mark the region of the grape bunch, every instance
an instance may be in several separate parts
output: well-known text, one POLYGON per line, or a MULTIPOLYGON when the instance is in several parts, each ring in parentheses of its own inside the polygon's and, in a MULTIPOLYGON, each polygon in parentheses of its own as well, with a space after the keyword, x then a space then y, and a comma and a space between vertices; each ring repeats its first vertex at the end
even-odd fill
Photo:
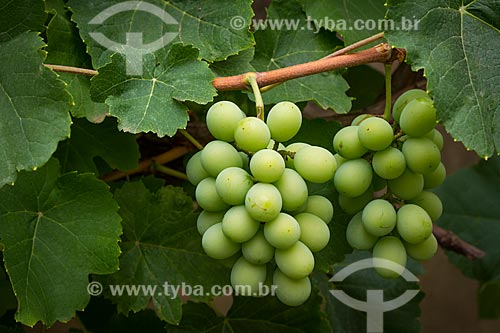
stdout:
MULTIPOLYGON (((443 137, 436 128, 436 113, 431 99, 424 90, 414 89, 406 92, 397 99, 392 110, 394 125, 377 116, 361 115, 354 119, 351 124, 337 132, 333 141, 338 168, 334 177, 334 183, 339 195, 339 205, 346 213, 354 215, 347 226, 346 236, 348 243, 356 250, 372 250, 373 257, 390 260, 404 267, 407 260, 407 255, 417 260, 425 260, 431 258, 437 250, 437 242, 432 232, 433 223, 442 215, 442 204, 438 196, 429 190, 440 185, 445 179, 446 171, 441 159, 441 150, 443 146, 443 137)), ((389 278, 399 276, 403 269, 399 272, 376 267, 378 274, 389 278)))
POLYGON ((212 141, 191 157, 186 166, 188 180, 196 186, 195 195, 197 203, 202 209, 197 221, 197 228, 202 237, 202 246, 207 255, 216 259, 224 259, 239 256, 232 267, 230 279, 236 294, 248 296, 260 296, 262 286, 274 285, 277 298, 285 304, 292 306, 300 305, 308 299, 311 292, 311 283, 309 277, 315 265, 314 253, 321 250, 329 243, 330 235, 328 224, 333 218, 333 206, 326 197, 308 194, 307 182, 322 183, 332 179, 336 169, 336 160, 327 149, 303 143, 294 143, 285 148, 282 144, 295 136, 301 127, 302 117, 300 109, 292 102, 281 102, 273 106, 264 121, 259 118, 245 115, 237 105, 228 101, 216 102, 208 111, 206 118, 207 127, 216 140, 212 141))

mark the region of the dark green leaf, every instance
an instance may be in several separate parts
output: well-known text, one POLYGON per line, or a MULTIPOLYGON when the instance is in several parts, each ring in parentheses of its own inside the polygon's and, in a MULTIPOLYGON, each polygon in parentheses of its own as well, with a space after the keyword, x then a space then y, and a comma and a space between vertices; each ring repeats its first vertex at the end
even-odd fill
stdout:
POLYGON ((237 75, 248 72, 254 72, 255 70, 250 63, 254 56, 254 48, 249 49, 245 50, 236 55, 230 57, 226 60, 213 63, 210 67, 216 76, 220 77, 225 76, 237 75))
POLYGON ((17 309, 17 301, 12 288, 11 284, 3 266, 3 262, 1 252, 0 253, 0 260, 2 260, 2 263, 0 263, 0 296, 1 294, 0 303, 0 319, 4 315, 7 310, 13 309, 17 309))
POLYGON ((392 45, 406 48, 408 61, 415 70, 423 68, 428 81, 427 89, 434 98, 439 120, 453 137, 482 156, 491 156, 500 150, 500 106, 498 102, 500 98, 500 77, 499 73, 500 63, 500 23, 498 17, 500 6, 498 0, 458 1, 449 1, 433 0, 422 2, 411 0, 390 0, 389 5, 388 17, 397 23, 395 29, 387 32, 386 37, 392 45), (401 22, 404 18, 413 26, 412 30, 404 30, 401 22))
POLYGON ((347 93, 349 96, 353 98, 353 110, 357 110, 365 108, 374 104, 379 96, 384 93, 385 84, 384 75, 367 65, 362 65, 364 66, 352 67, 344 75, 350 87, 347 93))
POLYGON ((7 42, 0 44, 0 174, 0 187, 5 184, 14 182, 16 178, 16 171, 34 169, 46 163, 57 147, 58 142, 69 136, 71 119, 69 113, 71 99, 64 86, 63 82, 51 71, 42 65, 44 54, 39 49, 44 45, 40 37, 35 32, 22 34, 7 42))
POLYGON ((0 241, 5 244, 4 261, 19 304, 16 319, 31 327, 40 320, 49 327, 57 320, 65 322, 72 318, 77 310, 84 308, 90 299, 87 290, 89 273, 108 274, 117 270, 119 251, 118 243, 121 230, 117 204, 112 198, 107 185, 90 174, 70 173, 60 176, 58 161, 53 159, 36 172, 21 172, 14 186, 3 187, 0 191, 0 241))
POLYGON ((3 17, 0 21, 0 43, 11 40, 21 33, 29 31, 43 31, 46 15, 43 0, 4 0, 0 7, 0 17, 3 17))

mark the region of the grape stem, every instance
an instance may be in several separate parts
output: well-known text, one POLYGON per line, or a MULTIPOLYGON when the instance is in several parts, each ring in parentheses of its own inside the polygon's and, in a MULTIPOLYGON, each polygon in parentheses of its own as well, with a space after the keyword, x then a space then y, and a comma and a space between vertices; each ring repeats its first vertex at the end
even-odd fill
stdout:
POLYGON ((391 87, 392 81, 392 62, 388 63, 386 63, 384 67, 385 69, 385 106, 384 110, 383 119, 384 119, 389 122, 391 116, 392 96, 391 98, 392 85, 391 87))
POLYGON ((245 75, 245 79, 244 79, 247 85, 249 85, 252 90, 255 97, 256 111, 257 118, 262 119, 260 120, 264 121, 264 104, 258 82, 257 81, 257 77, 256 73, 251 72, 246 74, 245 75))
POLYGON ((481 259, 486 255, 483 251, 472 245, 464 241, 451 231, 442 228, 434 224, 433 229, 433 233, 441 247, 455 252, 462 255, 471 260, 476 259, 481 259))
POLYGON ((179 133, 181 134, 190 142, 197 148, 200 150, 204 150, 202 149, 204 148, 202 144, 188 132, 184 129, 179 129, 179 133))
POLYGON ((187 177, 185 173, 179 171, 154 162, 153 161, 152 168, 164 174, 178 178, 183 180, 187 180, 187 177))

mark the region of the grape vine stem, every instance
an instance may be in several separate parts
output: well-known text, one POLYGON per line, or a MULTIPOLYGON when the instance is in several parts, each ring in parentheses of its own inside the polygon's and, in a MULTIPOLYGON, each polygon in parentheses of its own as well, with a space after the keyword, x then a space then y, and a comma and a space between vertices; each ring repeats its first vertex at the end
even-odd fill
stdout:
POLYGON ((433 233, 441 247, 455 252, 462 255, 471 260, 476 259, 481 259, 486 255, 483 251, 472 245, 464 241, 451 231, 442 228, 434 224, 433 229, 433 233))

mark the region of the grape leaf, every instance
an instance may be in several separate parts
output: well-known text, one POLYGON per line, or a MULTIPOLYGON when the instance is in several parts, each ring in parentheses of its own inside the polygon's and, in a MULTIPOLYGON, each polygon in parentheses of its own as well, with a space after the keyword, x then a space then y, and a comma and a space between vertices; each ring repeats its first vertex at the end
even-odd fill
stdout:
POLYGON ((8 310, 17 308, 17 301, 11 286, 10 282, 3 266, 3 259, 2 252, 0 252, 0 295, 3 295, 0 299, 0 318, 2 318, 6 312, 8 310))
MULTIPOLYGON (((255 31, 256 46, 254 59, 251 63, 257 71, 267 71, 272 70, 319 59, 331 53, 341 44, 332 33, 323 31, 316 33, 307 29, 300 29, 307 26, 305 14, 301 10, 297 0, 286 1, 282 0, 274 0, 268 10, 268 19, 277 20, 284 19, 300 23, 296 29, 288 29, 284 26, 279 29, 270 29, 255 31)), ((351 107, 351 99, 345 95, 349 85, 339 73, 331 71, 288 81, 263 94, 263 98, 266 104, 272 104, 285 100, 296 102, 313 100, 323 108, 331 108, 338 113, 347 113, 351 107)))
POLYGON ((56 77, 54 73, 42 65, 44 54, 39 50, 44 44, 36 32, 22 34, 11 40, 0 44, 0 108, 0 187, 7 183, 12 183, 16 178, 16 171, 33 169, 46 163, 56 148, 58 142, 69 136, 71 119, 68 112, 71 100, 69 95, 64 88, 64 83, 56 77))
POLYGON ((40 320, 49 327, 57 320, 65 322, 72 318, 77 310, 84 308, 90 299, 87 291, 88 277, 90 273, 108 274, 118 270, 119 247, 118 243, 121 230, 117 204, 112 198, 107 185, 90 174, 68 173, 60 176, 58 160, 52 159, 44 167, 35 172, 21 172, 15 185, 3 187, 0 191, 0 241, 5 245, 4 254, 4 262, 19 304, 15 319, 31 327, 40 320))
POLYGON ((99 70, 99 74, 92 79, 91 94, 96 101, 106 101, 110 108, 110 114, 117 117, 119 121, 119 129, 132 133, 147 132, 151 131, 161 136, 167 135, 171 136, 176 133, 177 129, 186 127, 188 119, 187 107, 179 102, 188 100, 201 104, 209 103, 216 93, 212 83, 213 75, 207 64, 198 60, 198 52, 191 47, 174 44, 171 49, 158 51, 155 55, 149 54, 144 56, 143 63, 146 70, 141 77, 129 77, 124 74, 125 63, 122 57, 118 55, 112 56, 113 62, 99 70))
POLYGON ((141 181, 126 184, 115 192, 115 198, 120 206, 120 213, 123 219, 124 233, 121 245, 120 271, 101 278, 105 285, 144 285, 156 289, 147 294, 113 296, 110 292, 105 295, 118 305, 118 311, 126 314, 131 311, 136 312, 147 307, 151 298, 160 319, 177 325, 181 319, 182 309, 180 298, 164 288, 166 282, 170 286, 204 288, 202 295, 191 295, 190 298, 206 300, 210 298, 209 291, 212 286, 228 283, 229 272, 222 264, 206 256, 201 248, 201 240, 196 227, 196 215, 192 213, 193 202, 181 189, 170 186, 164 187, 155 193, 151 193, 141 181))
POLYGON ((224 0, 215 2, 194 0, 184 1, 177 0, 168 2, 157 0, 148 0, 143 3, 154 5, 154 14, 136 9, 131 9, 121 13, 112 14, 101 24, 91 24, 92 19, 114 5, 125 2, 117 0, 92 0, 86 1, 70 0, 69 5, 74 14, 72 18, 78 24, 82 38, 87 44, 95 68, 99 68, 108 63, 115 51, 106 48, 96 42, 89 33, 98 32, 103 34, 110 40, 120 44, 126 44, 126 33, 133 32, 143 33, 144 44, 150 43, 162 37, 167 32, 172 33, 163 40, 167 43, 172 42, 181 42, 186 45, 192 45, 200 51, 200 57, 209 61, 222 60, 243 50, 250 48, 253 44, 252 34, 248 31, 253 13, 250 0, 224 0), (230 23, 231 17, 241 17, 245 23, 242 29, 232 29, 230 23), (165 12, 171 16, 167 23, 160 18, 165 12))
MULTIPOLYGON (((46 31, 48 44, 46 50, 48 54, 45 62, 49 64, 62 65, 84 68, 91 68, 91 62, 90 58, 86 52, 85 45, 81 40, 75 23, 71 22, 68 16, 69 14, 64 7, 64 0, 48 0, 46 3, 46 10, 55 14, 49 23, 46 31)), ((90 76, 67 73, 59 73, 60 78, 68 84, 66 88, 73 97, 74 105, 71 109, 71 112, 74 117, 85 117, 90 121, 96 123, 102 122, 106 116, 107 106, 103 103, 96 103, 91 100, 90 91, 90 76)))
POLYGON ((210 67, 216 76, 221 77, 226 76, 237 75, 248 72, 254 72, 255 70, 250 63, 254 56, 255 49, 252 48, 242 51, 237 55, 231 56, 227 59, 223 61, 214 62, 210 67))
POLYGON ((384 75, 374 69, 368 65, 362 65, 364 66, 351 67, 344 75, 350 87, 347 93, 349 96, 353 98, 353 103, 352 110, 358 110, 368 107, 374 104, 380 96, 383 96, 385 87, 384 75))
POLYGON ((0 43, 11 40, 21 33, 29 31, 43 31, 46 17, 43 0, 5 0, 0 7, 0 17, 3 17, 0 21, 0 43))
MULTIPOLYGON (((341 282, 337 282, 333 285, 327 282, 324 276, 316 275, 314 276, 317 281, 323 296, 327 299, 327 307, 334 332, 365 332, 367 328, 366 312, 356 310, 341 302, 330 293, 330 289, 338 289, 343 291, 352 298, 366 302, 367 290, 383 290, 383 295, 384 303, 398 297, 406 291, 411 290, 419 289, 418 283, 412 282, 407 282, 401 277, 397 279, 385 279, 379 276, 373 269, 369 268, 351 274, 341 282)), ((419 318, 420 312, 419 303, 423 298, 423 293, 419 293, 407 303, 394 310, 385 312, 383 315, 384 332, 390 333, 409 332, 419 332, 419 318)), ((370 258, 371 254, 365 251, 357 251, 350 255, 347 255, 345 261, 334 266, 334 274, 350 264, 363 259, 370 258)), ((422 274, 421 265, 411 259, 406 266, 413 274, 422 274)))
POLYGON ((125 171, 133 169, 138 166, 139 154, 139 148, 135 139, 135 135, 127 133, 119 132, 116 127, 116 120, 108 117, 102 124, 93 124, 84 119, 75 119, 72 126, 71 133, 71 137, 65 141, 61 142, 55 155, 61 162, 63 172, 71 171, 88 172, 92 172, 98 175, 98 169, 94 161, 94 157, 100 157, 109 164, 111 168, 125 171))
POLYGON ((500 151, 500 106, 498 102, 500 98, 500 77, 499 73, 500 63, 500 21, 497 17, 500 10, 500 6, 497 0, 459 1, 450 2, 438 0, 419 2, 412 0, 397 1, 389 0, 388 17, 399 24, 392 30, 387 32, 386 37, 392 45, 407 48, 407 60, 415 70, 423 68, 428 81, 427 88, 434 100, 440 122, 445 126, 447 131, 456 139, 463 142, 465 146, 483 156, 490 156, 500 151), (402 21, 404 17, 414 27, 416 23, 419 29, 403 30, 402 21))
POLYGON ((331 31, 336 31, 341 34, 344 38, 345 45, 349 45, 373 35, 384 30, 384 26, 383 21, 386 10, 385 5, 385 0, 341 1, 343 0, 322 0, 316 1, 300 0, 305 11, 316 28, 321 27, 331 31))
POLYGON ((500 158, 496 157, 488 161, 483 161, 471 168, 463 169, 447 178, 444 184, 436 191, 443 203, 444 211, 438 222, 441 226, 454 232, 462 239, 485 251, 486 255, 482 260, 469 260, 462 256, 452 252, 447 252, 449 259, 468 276, 481 281, 481 286, 479 293, 480 314, 484 317, 500 317, 500 250, 498 246, 498 238, 500 234, 500 207, 497 202, 500 195, 500 158))
POLYGON ((311 297, 303 305, 296 307, 290 307, 283 304, 276 297, 270 296, 260 298, 244 297, 236 297, 226 317, 218 317, 210 307, 204 304, 189 302, 183 306, 184 317, 179 326, 167 325, 167 332, 189 333, 201 332, 234 332, 243 333, 266 332, 280 333, 321 332, 331 332, 331 328, 321 307, 323 299, 318 295, 317 290, 313 288, 311 297))

